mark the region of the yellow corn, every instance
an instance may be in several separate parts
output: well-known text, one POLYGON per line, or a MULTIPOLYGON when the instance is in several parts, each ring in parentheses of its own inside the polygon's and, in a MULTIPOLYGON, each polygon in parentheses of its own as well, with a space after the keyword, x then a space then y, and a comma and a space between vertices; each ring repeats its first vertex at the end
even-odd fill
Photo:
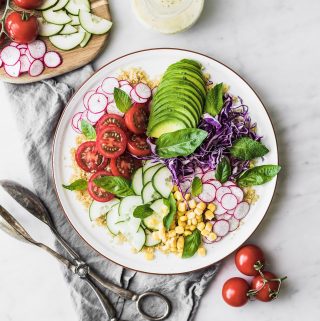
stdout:
POLYGON ((186 210, 186 203, 184 202, 179 202, 178 205, 178 211, 183 212, 187 211, 186 210))
POLYGON ((178 216, 183 216, 187 213, 183 212, 178 212, 180 211, 177 212, 178 216))
POLYGON ((181 216, 180 219, 179 217, 180 221, 184 222, 188 220, 187 216, 183 215, 185 216, 181 216))
POLYGON ((188 211, 187 213, 187 217, 188 219, 192 219, 195 218, 196 215, 195 214, 193 211, 188 211))
POLYGON ((187 223, 180 220, 178 220, 178 227, 183 227, 184 228, 187 224, 187 223))
POLYGON ((204 217, 208 220, 210 220, 214 218, 214 215, 212 211, 211 210, 207 210, 204 215, 206 216, 204 217))
POLYGON ((216 240, 217 236, 215 233, 211 232, 210 234, 209 232, 208 238, 211 242, 212 241, 216 240))
POLYGON ((177 226, 175 229, 176 233, 179 234, 183 234, 184 232, 184 227, 180 226, 177 226))
POLYGON ((150 261, 154 259, 154 253, 152 252, 145 252, 145 256, 146 260, 149 260, 150 261))
POLYGON ((185 194, 185 198, 184 196, 185 200, 189 201, 188 200, 190 199, 191 195, 189 193, 185 194))
POLYGON ((191 225, 189 229, 191 230, 189 231, 193 231, 197 228, 196 227, 195 225, 191 225))
POLYGON ((216 209, 216 205, 212 203, 211 203, 206 207, 212 212, 214 212, 216 209))
POLYGON ((173 188, 174 193, 175 192, 179 190, 179 189, 177 185, 174 185, 173 188))
POLYGON ((186 230, 190 230, 190 225, 187 225, 183 228, 186 230))
POLYGON ((205 229, 205 223, 201 222, 202 223, 198 223, 197 228, 197 229, 201 231, 205 229))
POLYGON ((175 199, 178 201, 182 201, 183 199, 183 197, 180 191, 176 191, 174 194, 175 199))
POLYGON ((152 236, 155 240, 161 240, 159 233, 160 232, 154 232, 153 231, 152 236))
POLYGON ((191 209, 195 209, 196 207, 196 203, 194 199, 193 199, 189 201, 188 204, 189 208, 191 209))
POLYGON ((201 256, 205 256, 206 254, 206 249, 204 247, 200 247, 197 252, 198 252, 198 255, 201 256))
POLYGON ((188 236, 192 234, 192 232, 190 231, 185 231, 184 234, 184 236, 188 236))
POLYGON ((197 222, 199 222, 199 223, 203 221, 203 219, 202 215, 196 215, 197 222))
POLYGON ((194 209, 194 213, 197 215, 202 215, 203 214, 203 210, 197 207, 198 208, 194 209))
POLYGON ((190 221, 192 221, 192 225, 198 226, 197 225, 198 221, 196 220, 198 219, 194 218, 190 221))
POLYGON ((201 231, 201 234, 204 236, 208 236, 210 232, 204 229, 201 231))
POLYGON ((202 211, 206 209, 206 207, 207 207, 205 203, 201 201, 201 202, 197 204, 197 208, 201 209, 202 211))
POLYGON ((170 230, 168 233, 168 237, 171 238, 175 237, 176 233, 175 230, 170 230))
POLYGON ((205 228, 207 231, 211 232, 212 230, 212 223, 208 222, 207 221, 205 228))
POLYGON ((184 246, 184 237, 182 236, 180 236, 177 241, 177 246, 178 250, 183 250, 184 246))

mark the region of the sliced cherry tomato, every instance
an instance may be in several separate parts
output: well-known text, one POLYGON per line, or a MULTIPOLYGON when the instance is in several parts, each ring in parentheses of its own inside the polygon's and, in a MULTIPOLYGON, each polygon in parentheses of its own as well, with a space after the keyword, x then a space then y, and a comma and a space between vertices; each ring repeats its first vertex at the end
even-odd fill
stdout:
POLYGON ((15 5, 21 8, 26 9, 30 9, 28 10, 35 9, 41 6, 43 2, 43 0, 14 0, 15 5))
POLYGON ((95 173, 93 172, 104 170, 108 163, 108 158, 105 157, 99 153, 96 147, 96 142, 92 141, 88 141, 81 144, 78 148, 76 152, 75 158, 77 163, 80 168, 87 172, 90 172, 95 173))
MULTIPOLYGON (((277 281, 267 281, 264 286, 264 281, 262 275, 257 275, 259 276, 254 277, 252 281, 251 286, 252 290, 256 290, 258 292, 254 295, 256 299, 264 302, 268 302, 277 297, 278 292, 279 288, 279 282, 277 281)), ((266 272, 263 272, 265 279, 269 280, 273 279, 277 279, 277 278, 273 273, 265 271, 266 272)))
POLYGON ((107 163, 105 167, 104 166, 104 170, 111 174, 112 174, 111 168, 110 164, 111 160, 110 158, 107 158, 107 163))
POLYGON ((126 129, 125 123, 123 118, 121 116, 114 114, 105 114, 104 116, 100 118, 96 125, 96 130, 99 131, 108 126, 112 126, 113 125, 125 131, 126 129))
POLYGON ((242 278, 236 277, 235 277, 226 281, 223 287, 222 291, 222 295, 225 302, 230 305, 234 307, 238 307, 242 306, 247 303, 248 299, 249 299, 247 295, 248 292, 250 288, 248 283, 247 282, 247 281, 242 278))
POLYGON ((123 154, 126 148, 127 142, 127 138, 125 132, 121 129, 115 126, 109 126, 104 128, 98 133, 97 140, 97 147, 99 152, 106 157, 111 158, 115 158, 123 154))
POLYGON ((111 174, 105 171, 99 171, 91 176, 88 183, 88 191, 91 197, 95 200, 99 202, 106 202, 110 200, 114 197, 114 195, 97 186, 94 182, 94 180, 105 176, 111 176, 111 174))
POLYGON ((146 132, 148 121, 148 116, 147 107, 143 104, 141 104, 135 103, 129 110, 125 115, 125 123, 128 129, 135 134, 142 134, 146 132))
POLYGON ((263 265, 265 262, 264 254, 262 250, 258 247, 254 245, 245 245, 238 250, 235 256, 235 263, 239 271, 244 274, 250 276, 254 276, 259 274, 258 269, 262 269, 263 265))
POLYGON ((136 159, 129 154, 127 153, 126 153, 116 158, 111 159, 111 163, 110 163, 112 174, 115 176, 121 176, 126 178, 129 179, 137 168, 138 168, 138 163, 137 165, 136 159))
POLYGON ((139 135, 133 134, 128 140, 128 142, 127 147, 130 153, 137 156, 146 156, 151 154, 151 150, 150 146, 147 142, 147 137, 144 135, 139 135))

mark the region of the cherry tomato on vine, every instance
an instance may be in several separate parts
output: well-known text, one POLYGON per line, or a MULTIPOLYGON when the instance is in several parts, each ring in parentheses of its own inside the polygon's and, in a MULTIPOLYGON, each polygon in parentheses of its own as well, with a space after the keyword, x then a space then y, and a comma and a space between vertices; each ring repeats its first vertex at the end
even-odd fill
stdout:
POLYGON ((37 38, 39 31, 39 25, 36 16, 31 16, 25 12, 21 13, 13 11, 6 17, 5 24, 5 28, 10 38, 14 41, 18 43, 28 43, 33 42, 37 38))
POLYGON ((146 132, 148 121, 148 116, 147 107, 143 104, 134 103, 133 105, 125 115, 125 123, 127 127, 132 133, 137 134, 142 134, 146 132))
POLYGON ((113 198, 115 196, 114 195, 97 186, 94 182, 95 179, 98 179, 105 176, 111 176, 111 174, 105 171, 99 171, 91 176, 88 183, 88 191, 91 197, 95 200, 99 202, 107 202, 113 198))
MULTIPOLYGON (((5 34, 1 34, 0 39, 0 45, 2 45, 5 39, 5 34)), ((2 29, 1 25, 0 24, 0 33, 2 29)))
POLYGON ((15 4, 17 6, 24 9, 28 9, 30 10, 35 9, 41 6, 43 2, 43 0, 13 0, 13 1, 15 4))
MULTIPOLYGON (((264 281, 263 276, 259 275, 255 277, 254 277, 252 281, 251 286, 252 290, 253 290, 257 291, 254 297, 258 300, 265 302, 269 302, 277 296, 279 288, 279 282, 277 281, 267 281, 264 286, 264 281)), ((272 279, 277 279, 277 278, 273 273, 265 271, 266 272, 263 272, 265 279, 269 280, 272 279)))
POLYGON ((235 256, 235 262, 236 266, 240 272, 246 275, 250 276, 254 276, 259 274, 258 270, 257 269, 259 264, 263 265, 265 261, 263 252, 260 248, 254 245, 245 245, 238 250, 235 256), (261 262, 259 263, 256 262, 261 262))
POLYGON ((222 294, 224 301, 228 304, 234 307, 238 307, 242 306, 246 304, 249 298, 247 294, 250 288, 248 283, 247 282, 247 281, 242 278, 236 277, 235 277, 226 281, 224 285, 223 284, 222 294))

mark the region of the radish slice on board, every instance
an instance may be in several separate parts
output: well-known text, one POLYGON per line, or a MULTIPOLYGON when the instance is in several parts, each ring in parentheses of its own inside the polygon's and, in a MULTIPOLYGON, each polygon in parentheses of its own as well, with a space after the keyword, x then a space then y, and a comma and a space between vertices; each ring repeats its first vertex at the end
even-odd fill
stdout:
POLYGON ((42 61, 38 60, 34 60, 31 64, 29 70, 29 74, 31 77, 35 77, 41 75, 44 69, 44 65, 42 61))
POLYGON ((222 207, 222 205, 218 202, 215 201, 216 208, 214 212, 214 214, 219 215, 225 214, 227 211, 226 209, 222 207))
POLYGON ((10 76, 13 77, 19 77, 21 72, 21 63, 19 60, 15 65, 11 66, 12 65, 4 65, 5 72, 10 76))
POLYGON ((25 44, 20 44, 17 46, 15 46, 19 49, 26 49, 29 47, 25 44))
POLYGON ((129 82, 126 80, 120 80, 119 83, 120 87, 124 86, 125 85, 129 85, 129 82))
POLYGON ((83 104, 86 109, 88 109, 88 102, 90 97, 95 93, 97 93, 93 90, 89 90, 83 97, 83 104))
POLYGON ((35 59, 31 56, 31 55, 28 49, 25 53, 25 54, 29 60, 31 64, 35 59))
POLYGON ((29 60, 26 55, 22 55, 20 58, 21 66, 21 70, 20 68, 21 73, 28 72, 31 64, 29 60))
POLYGON ((111 114, 115 114, 120 116, 123 117, 124 115, 124 113, 120 111, 117 107, 115 103, 109 103, 107 107, 107 113, 111 114))
POLYGON ((218 220, 213 226, 213 230, 216 235, 222 237, 228 234, 230 228, 229 225, 228 221, 224 220, 218 220))
POLYGON ((120 87, 119 82, 116 78, 112 77, 107 77, 109 78, 104 79, 101 86, 103 91, 108 94, 113 94, 114 92, 114 88, 118 88, 120 87))
POLYGON ((91 113, 98 114, 104 112, 108 104, 108 98, 103 94, 97 93, 93 93, 95 94, 92 94, 88 101, 88 108, 91 113))
POLYGON ((86 116, 89 121, 90 122, 94 124, 104 115, 105 115, 105 112, 104 111, 99 113, 93 113, 89 111, 91 110, 87 111, 86 116))
POLYGON ((50 51, 46 53, 45 52, 44 58, 44 62, 45 66, 51 68, 55 68, 62 64, 62 59, 60 55, 56 52, 50 51))
POLYGON ((238 204, 238 202, 236 196, 230 193, 231 194, 226 193, 228 194, 224 194, 221 199, 221 204, 225 209, 230 210, 235 209, 238 204))
POLYGON ((209 180, 205 183, 209 183, 215 186, 217 190, 223 185, 218 181, 216 180, 209 180))
POLYGON ((240 223, 240 221, 234 217, 233 216, 229 219, 228 223, 229 221, 229 231, 231 232, 235 230, 239 227, 240 223))
POLYGON ((234 217, 239 220, 244 218, 248 213, 250 208, 250 205, 246 202, 242 202, 238 204, 234 212, 234 217))
POLYGON ((7 46, 3 48, 0 55, 1 59, 5 65, 12 66, 16 64, 19 60, 21 55, 20 50, 15 47, 11 46, 7 46))
POLYGON ((148 100, 149 99, 142 98, 138 96, 134 89, 135 88, 133 88, 130 93, 130 95, 133 101, 139 103, 141 103, 142 104, 147 102, 148 100))
POLYGON ((150 87, 143 83, 138 83, 134 88, 134 89, 136 93, 140 98, 147 99, 151 97, 152 93, 150 87))
POLYGON ((71 121, 71 125, 74 130, 78 133, 81 133, 80 126, 79 128, 80 122, 80 121, 82 118, 82 112, 77 112, 79 113, 76 113, 73 117, 71 121))
POLYGON ((216 197, 219 203, 220 202, 221 204, 221 200, 224 194, 228 194, 226 193, 230 194, 231 192, 230 188, 226 187, 221 187, 219 188, 218 189, 216 195, 216 197))
POLYGON ((45 43, 41 40, 35 40, 35 41, 29 44, 28 45, 28 49, 30 53, 30 54, 34 59, 38 59, 43 57, 45 55, 46 51, 46 47, 45 43))
POLYGON ((15 42, 12 42, 8 45, 15 47, 17 47, 19 44, 15 42))
POLYGON ((215 178, 215 171, 210 170, 204 174, 202 178, 202 182, 207 182, 209 180, 214 180, 215 178))
POLYGON ((229 186, 230 189, 232 193, 237 199, 238 203, 242 202, 244 195, 244 194, 241 188, 240 188, 236 186, 229 186))
POLYGON ((129 96, 130 94, 130 93, 133 88, 130 84, 127 84, 122 86, 121 85, 120 89, 127 93, 129 96))
POLYGON ((198 196, 200 200, 201 200, 206 203, 209 203, 214 201, 216 193, 216 190, 214 186, 210 184, 203 184, 202 187, 202 191, 200 195, 198 196))
POLYGON ((231 181, 226 181, 228 182, 223 183, 223 186, 227 187, 232 186, 236 186, 236 184, 235 183, 231 181))

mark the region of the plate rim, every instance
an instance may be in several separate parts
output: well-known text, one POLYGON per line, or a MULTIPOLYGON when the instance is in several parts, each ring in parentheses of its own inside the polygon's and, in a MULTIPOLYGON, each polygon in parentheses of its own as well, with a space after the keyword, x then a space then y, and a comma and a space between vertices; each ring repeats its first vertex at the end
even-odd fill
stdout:
POLYGON ((273 201, 278 184, 278 174, 275 178, 275 186, 269 203, 265 212, 257 226, 255 228, 235 250, 229 252, 218 261, 208 264, 205 266, 181 272, 165 273, 160 273, 144 271, 126 266, 115 261, 99 251, 88 242, 80 233, 73 224, 70 219, 64 208, 58 192, 54 169, 54 157, 56 138, 58 132, 64 115, 74 97, 88 81, 98 73, 102 69, 118 60, 138 53, 145 52, 163 50, 183 51, 186 52, 196 54, 211 60, 223 66, 228 69, 241 79, 252 91, 257 97, 266 113, 271 125, 275 137, 277 157, 277 164, 279 164, 279 152, 278 141, 274 125, 268 111, 260 97, 257 93, 247 81, 229 66, 210 56, 199 52, 187 49, 170 47, 157 47, 155 48, 151 48, 143 49, 127 53, 111 60, 99 68, 82 83, 69 99, 62 113, 56 126, 51 148, 51 176, 53 180, 54 191, 57 197, 61 209, 67 220, 77 234, 87 245, 99 255, 108 260, 124 268, 138 272, 153 275, 180 275, 203 270, 220 262, 233 253, 237 249, 239 248, 253 235, 265 218, 273 201))

